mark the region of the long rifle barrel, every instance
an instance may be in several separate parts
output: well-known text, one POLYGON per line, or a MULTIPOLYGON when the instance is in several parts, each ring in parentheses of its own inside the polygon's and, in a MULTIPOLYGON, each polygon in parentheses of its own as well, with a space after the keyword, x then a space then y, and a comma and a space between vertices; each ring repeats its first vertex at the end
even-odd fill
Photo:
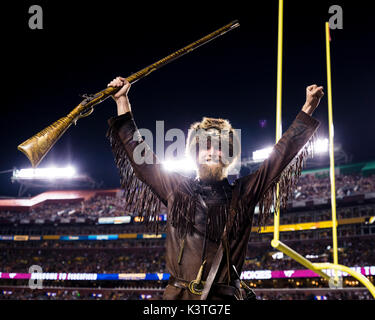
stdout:
MULTIPOLYGON (((95 94, 89 95, 84 95, 84 100, 66 116, 58 120, 18 146, 18 149, 26 155, 34 168, 37 166, 53 146, 71 125, 72 123, 76 123, 78 119, 90 115, 93 111, 94 105, 98 104, 117 92, 121 88, 115 87, 107 87, 107 88, 95 94)), ((189 52, 239 26, 239 22, 236 20, 230 23, 198 40, 173 53, 160 60, 133 74, 126 78, 129 83, 133 83, 146 76, 165 65, 189 52)))

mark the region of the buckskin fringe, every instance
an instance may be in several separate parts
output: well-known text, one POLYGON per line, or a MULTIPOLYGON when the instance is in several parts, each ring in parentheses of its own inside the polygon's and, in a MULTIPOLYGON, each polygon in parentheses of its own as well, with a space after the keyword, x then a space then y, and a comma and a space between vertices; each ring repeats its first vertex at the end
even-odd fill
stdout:
POLYGON ((248 215, 244 214, 243 206, 240 204, 234 208, 234 216, 231 216, 230 211, 230 207, 222 205, 215 208, 209 211, 209 216, 211 220, 211 226, 209 226, 209 233, 212 238, 216 241, 220 240, 223 234, 224 228, 226 224, 231 228, 228 231, 227 238, 231 240, 238 239, 241 234, 240 230, 248 225, 244 220, 248 218, 248 215))
POLYGON ((289 195, 296 187, 304 165, 310 152, 313 157, 313 147, 315 139, 315 133, 287 167, 282 172, 279 177, 274 180, 259 202, 259 213, 257 222, 258 226, 258 233, 263 225, 263 228, 268 220, 273 207, 275 213, 279 212, 280 209, 284 209, 287 207, 289 195), (279 191, 277 194, 277 185, 279 185, 279 191))
POLYGON ((208 214, 208 228, 207 232, 208 232, 207 236, 216 242, 220 241, 222 235, 224 230, 224 227, 227 221, 228 217, 228 213, 229 211, 226 205, 219 205, 215 206, 209 207, 208 214))
MULTIPOLYGON (((182 239, 188 234, 193 235, 195 227, 195 217, 197 206, 199 202, 196 196, 192 196, 181 191, 177 190, 174 195, 174 201, 172 205, 171 212, 170 222, 173 227, 177 229, 178 236, 182 239)), ((220 242, 224 229, 225 224, 229 218, 229 206, 224 204, 222 205, 217 205, 209 206, 207 214, 208 222, 207 237, 214 242, 220 242)), ((239 219, 245 215, 237 214, 234 221, 232 228, 231 238, 236 238, 240 235, 239 230, 244 224, 239 219)))
POLYGON ((160 200, 150 187, 143 182, 138 178, 136 176, 132 167, 131 162, 117 133, 111 128, 107 132, 107 137, 110 141, 110 143, 116 164, 119 170, 121 187, 124 191, 124 196, 126 200, 126 205, 124 210, 130 209, 140 217, 143 217, 143 223, 148 231, 158 234, 159 230, 158 216, 160 212, 161 204, 160 200))
POLYGON ((192 235, 193 233, 195 222, 196 202, 195 198, 178 190, 174 193, 174 199, 171 210, 171 218, 170 222, 173 227, 177 229, 177 232, 180 239, 184 238, 188 234, 192 235))
POLYGON ((233 209, 235 212, 234 216, 229 215, 228 219, 232 219, 233 221, 228 222, 228 225, 233 224, 228 232, 228 238, 231 239, 238 239, 241 234, 241 230, 242 228, 246 228, 252 221, 252 217, 245 213, 247 213, 246 207, 243 202, 244 201, 239 201, 233 209))

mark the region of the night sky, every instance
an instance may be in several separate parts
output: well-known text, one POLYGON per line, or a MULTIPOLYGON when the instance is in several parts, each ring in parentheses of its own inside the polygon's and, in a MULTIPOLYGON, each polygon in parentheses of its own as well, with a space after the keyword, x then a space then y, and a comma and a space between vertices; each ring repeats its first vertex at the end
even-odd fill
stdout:
MULTIPOLYGON (((2 5, 1 17, 2 84, 0 126, 1 148, 0 171, 31 166, 27 158, 16 149, 18 145, 73 109, 82 99, 79 95, 85 93, 95 93, 105 88, 108 82, 117 76, 127 76, 236 19, 240 21, 240 27, 182 57, 134 84, 130 90, 129 97, 137 126, 155 131, 155 120, 165 120, 165 129, 180 128, 186 132, 190 124, 206 116, 228 118, 234 127, 242 130, 242 144, 243 156, 251 156, 252 151, 273 144, 275 135, 277 27, 278 1, 236 2, 174 2, 108 1, 22 1, 22 3, 2 5), (43 30, 30 30, 28 26, 28 8, 34 4, 42 5, 44 22, 43 30), (260 120, 266 120, 266 126, 260 126, 260 120)), ((375 11, 365 1, 334 1, 284 1, 283 128, 285 132, 305 102, 305 87, 313 83, 326 87, 325 33, 324 24, 330 17, 328 10, 331 5, 340 5, 343 9, 343 30, 331 30, 331 46, 335 139, 356 162, 375 160, 374 137, 375 11)), ((41 163, 39 167, 74 165, 81 174, 85 172, 106 188, 119 187, 119 178, 106 135, 107 119, 116 114, 116 105, 111 98, 97 106, 91 117, 82 119, 67 131, 41 163)), ((322 122, 318 136, 328 136, 327 94, 313 116, 322 122)), ((0 196, 17 196, 18 185, 10 182, 11 173, 0 175, 0 196)))

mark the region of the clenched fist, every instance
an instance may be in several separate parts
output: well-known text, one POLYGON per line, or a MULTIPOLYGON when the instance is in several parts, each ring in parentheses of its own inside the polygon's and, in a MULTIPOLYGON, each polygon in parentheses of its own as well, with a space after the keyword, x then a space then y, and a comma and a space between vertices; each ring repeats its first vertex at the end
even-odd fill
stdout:
POLYGON ((302 111, 303 111, 311 116, 312 114, 319 104, 321 99, 324 95, 323 88, 323 86, 318 87, 315 83, 314 85, 311 85, 306 88, 306 101, 302 109, 302 111))
POLYGON ((121 88, 116 94, 112 95, 113 99, 117 102, 118 115, 124 114, 125 113, 131 111, 130 104, 127 96, 130 89, 131 85, 125 78, 121 77, 117 77, 109 83, 108 86, 109 87, 121 88))
POLYGON ((127 78, 120 77, 116 77, 115 79, 111 81, 108 85, 108 87, 123 87, 114 95, 113 96, 114 100, 116 101, 123 96, 127 96, 131 86, 129 82, 125 79, 127 78))

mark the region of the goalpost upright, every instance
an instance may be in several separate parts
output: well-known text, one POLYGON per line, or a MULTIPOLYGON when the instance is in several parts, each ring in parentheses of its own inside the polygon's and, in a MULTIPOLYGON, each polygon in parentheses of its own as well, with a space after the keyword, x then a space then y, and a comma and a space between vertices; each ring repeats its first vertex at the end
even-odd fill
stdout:
MULTIPOLYGON (((312 263, 301 255, 280 241, 279 237, 280 231, 280 211, 279 207, 274 213, 274 234, 271 246, 282 252, 307 268, 313 271, 325 279, 329 281, 330 285, 337 288, 340 285, 337 271, 346 272, 361 282, 370 292, 375 299, 375 287, 365 276, 345 266, 338 264, 337 226, 336 207, 335 173, 334 160, 333 126, 332 105, 331 65, 330 52, 330 44, 329 23, 325 22, 326 46, 327 76, 328 104, 329 138, 330 171, 331 193, 332 223, 333 255, 333 263, 312 263), (334 277, 331 277, 323 270, 334 269, 334 277)), ((282 135, 282 125, 281 121, 282 105, 282 64, 283 42, 283 0, 279 0, 278 21, 278 40, 277 63, 277 90, 276 113, 276 144, 282 135)), ((279 195, 279 185, 277 185, 277 196, 279 195)))

